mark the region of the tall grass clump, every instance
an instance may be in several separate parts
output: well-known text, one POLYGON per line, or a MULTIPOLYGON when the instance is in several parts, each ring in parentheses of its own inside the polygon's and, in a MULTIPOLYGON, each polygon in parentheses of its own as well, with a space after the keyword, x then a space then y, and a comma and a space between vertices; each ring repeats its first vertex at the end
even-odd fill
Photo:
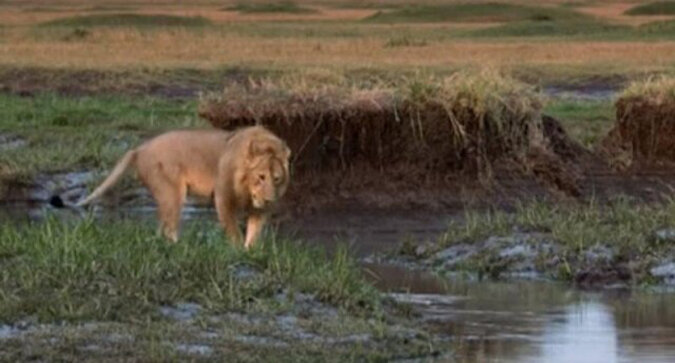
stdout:
POLYGON ((379 295, 364 281, 354 261, 343 251, 330 258, 315 248, 269 238, 248 252, 231 245, 217 227, 193 228, 185 231, 179 244, 170 244, 156 235, 154 229, 135 222, 117 222, 102 224, 92 219, 66 224, 50 219, 44 222, 18 226, 3 223, 0 233, 0 320, 8 323, 29 316, 36 316, 42 320, 82 320, 86 319, 128 321, 144 317, 158 317, 158 306, 189 301, 199 303, 210 311, 272 309, 281 308, 274 295, 283 289, 314 294, 318 300, 356 311, 367 311, 376 307, 379 295))
POLYGON ((623 90, 619 96, 619 98, 637 98, 637 97, 649 99, 655 103, 659 103, 675 101, 675 77, 665 76, 654 76, 641 80, 633 81, 623 90))
POLYGON ((612 160, 619 158, 625 160, 619 166, 624 167, 632 165, 637 166, 644 164, 669 163, 675 162, 675 123, 672 116, 675 112, 675 78, 666 76, 659 76, 633 82, 621 93, 616 103, 616 124, 603 141, 600 148, 612 160))
POLYGON ((675 1, 657 1, 643 4, 632 7, 624 12, 624 14, 629 15, 675 15, 675 1))
POLYGON ((44 27, 129 27, 142 28, 165 27, 202 27, 211 25, 210 20, 199 16, 193 17, 170 15, 152 15, 128 13, 121 13, 117 14, 97 14, 81 15, 57 19, 43 23, 39 26, 44 27))

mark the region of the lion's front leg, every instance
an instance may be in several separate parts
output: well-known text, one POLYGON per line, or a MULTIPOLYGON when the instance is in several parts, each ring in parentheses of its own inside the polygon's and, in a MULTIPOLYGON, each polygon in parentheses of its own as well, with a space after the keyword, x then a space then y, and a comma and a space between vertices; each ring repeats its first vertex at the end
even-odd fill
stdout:
POLYGON ((248 218, 246 235, 245 248, 250 248, 256 241, 260 235, 264 225, 266 221, 266 215, 262 213, 251 213, 248 218))
POLYGON ((215 204, 220 223, 232 241, 237 244, 241 244, 243 241, 243 236, 237 224, 235 210, 232 200, 217 190, 216 191, 214 197, 215 204))

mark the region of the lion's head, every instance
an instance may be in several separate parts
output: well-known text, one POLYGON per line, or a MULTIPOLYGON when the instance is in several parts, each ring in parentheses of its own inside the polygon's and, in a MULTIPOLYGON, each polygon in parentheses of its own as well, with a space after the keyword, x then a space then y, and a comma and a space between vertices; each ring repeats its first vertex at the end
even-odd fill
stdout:
POLYGON ((249 145, 248 156, 248 186, 252 204, 255 209, 265 209, 282 197, 286 191, 289 183, 289 160, 291 152, 287 145, 281 140, 275 137, 265 137, 252 140, 249 145))

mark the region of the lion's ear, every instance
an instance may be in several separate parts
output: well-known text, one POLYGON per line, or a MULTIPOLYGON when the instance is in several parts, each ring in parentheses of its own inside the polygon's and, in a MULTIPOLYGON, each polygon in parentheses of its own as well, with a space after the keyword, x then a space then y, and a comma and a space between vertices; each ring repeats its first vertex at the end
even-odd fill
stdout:
POLYGON ((248 149, 248 157, 253 158, 268 153, 272 153, 274 149, 273 150, 273 146, 268 141, 264 140, 254 140, 256 139, 250 141, 248 149))

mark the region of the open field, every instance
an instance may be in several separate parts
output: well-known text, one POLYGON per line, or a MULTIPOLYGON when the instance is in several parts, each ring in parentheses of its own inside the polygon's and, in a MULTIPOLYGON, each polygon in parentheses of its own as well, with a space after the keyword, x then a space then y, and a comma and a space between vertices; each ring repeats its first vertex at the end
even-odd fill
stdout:
MULTIPOLYGON (((489 324, 472 320, 500 310, 484 300, 510 306, 514 279, 554 280, 573 286, 617 288, 642 292, 675 284, 674 230, 675 142, 675 19, 670 2, 566 0, 465 1, 461 0, 299 0, 293 1, 61 0, 52 2, 7 0, 0 2, 0 346, 0 360, 57 360, 98 359, 179 360, 190 359, 324 361, 383 361, 412 358, 474 360, 514 354, 503 336, 494 337, 492 325, 511 329, 501 315, 489 324), (189 199, 180 243, 169 246, 155 233, 154 204, 135 178, 128 176, 89 213, 76 209, 55 210, 48 203, 53 194, 73 203, 83 197, 126 150, 159 133, 178 128, 230 128, 262 122, 288 142, 293 151, 293 181, 262 243, 249 253, 228 244, 211 210, 189 199), (504 295, 482 296, 479 303, 452 296, 438 276, 475 280, 506 281, 504 295), (474 313, 465 326, 455 319, 462 307, 474 313), (402 269, 412 282, 387 269, 402 269)), ((534 323, 572 295, 547 287, 524 287, 528 329, 515 328, 513 336, 542 337, 534 323)), ((672 295, 646 296, 648 313, 626 313, 627 329, 643 322, 646 332, 673 323, 672 295)), ((659 336, 658 354, 669 355, 673 346, 659 336)), ((620 341, 619 346, 653 346, 646 342, 620 341)), ((517 306, 504 316, 521 316, 517 306)), ((460 287, 454 294, 480 289, 460 287)))
POLYGON ((32 66, 75 69, 110 69, 143 67, 212 69, 217 67, 246 65, 267 68, 327 67, 341 69, 377 68, 397 71, 405 67, 420 67, 438 70, 479 64, 556 74, 563 79, 575 74, 636 74, 644 72, 667 71, 673 60, 674 19, 661 17, 642 24, 632 24, 634 16, 594 11, 598 4, 562 6, 552 2, 542 7, 527 3, 506 4, 496 15, 485 16, 487 7, 483 4, 472 5, 436 2, 409 8, 378 9, 353 9, 333 3, 291 3, 318 10, 307 14, 276 12, 249 13, 215 7, 206 3, 187 8, 172 4, 132 4, 120 11, 77 7, 66 2, 57 10, 32 11, 7 5, 0 18, 4 26, 0 35, 0 63, 14 67, 32 66), (446 13, 452 17, 428 18, 446 13))

